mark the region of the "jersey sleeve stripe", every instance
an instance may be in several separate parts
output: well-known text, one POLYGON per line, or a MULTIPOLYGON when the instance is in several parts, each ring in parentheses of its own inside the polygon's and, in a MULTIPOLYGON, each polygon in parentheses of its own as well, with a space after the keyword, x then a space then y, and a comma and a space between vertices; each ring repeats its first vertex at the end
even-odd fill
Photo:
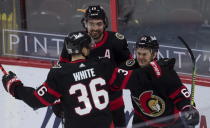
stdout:
POLYGON ((121 89, 125 89, 129 80, 131 75, 133 71, 131 70, 128 71, 128 75, 126 75, 126 76, 122 83, 121 88, 121 89))
POLYGON ((115 68, 112 74, 112 76, 108 83, 110 84, 108 85, 112 85, 114 82, 117 76, 117 72, 119 68, 115 68))
POLYGON ((60 95, 59 93, 55 91, 50 88, 48 88, 48 93, 51 94, 57 98, 60 98, 61 97, 61 93, 60 95))
POLYGON ((45 100, 45 99, 38 95, 39 94, 35 91, 34 90, 34 94, 37 99, 44 105, 46 106, 53 105, 45 100))
POLYGON ((123 106, 124 102, 123 104, 123 100, 122 96, 112 101, 110 101, 110 110, 113 110, 111 111, 118 109, 123 106))
POLYGON ((174 103, 175 104, 176 104, 181 101, 186 99, 182 98, 179 98, 175 100, 174 103))
POLYGON ((48 93, 51 94, 57 98, 60 98, 61 96, 61 94, 50 88, 49 87, 48 82, 47 84, 46 82, 42 84, 46 87, 47 87, 48 93))
POLYGON ((182 86, 179 88, 170 95, 169 98, 173 99, 180 93, 183 88, 187 88, 184 86, 182 86))

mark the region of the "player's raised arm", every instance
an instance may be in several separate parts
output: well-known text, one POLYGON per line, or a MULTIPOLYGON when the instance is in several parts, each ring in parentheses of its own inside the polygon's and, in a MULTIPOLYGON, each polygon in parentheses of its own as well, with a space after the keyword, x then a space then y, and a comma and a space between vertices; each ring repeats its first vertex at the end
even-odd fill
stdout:
POLYGON ((49 75, 52 73, 49 73, 48 78, 41 86, 36 89, 35 89, 31 87, 26 87, 22 82, 16 75, 16 74, 10 71, 9 72, 9 73, 4 75, 2 78, 3 85, 6 91, 11 94, 11 95, 17 99, 18 99, 22 100, 31 107, 35 109, 51 105, 56 104, 58 99, 62 96, 61 95, 59 92, 55 91, 55 85, 51 82, 53 81, 49 81, 49 75))

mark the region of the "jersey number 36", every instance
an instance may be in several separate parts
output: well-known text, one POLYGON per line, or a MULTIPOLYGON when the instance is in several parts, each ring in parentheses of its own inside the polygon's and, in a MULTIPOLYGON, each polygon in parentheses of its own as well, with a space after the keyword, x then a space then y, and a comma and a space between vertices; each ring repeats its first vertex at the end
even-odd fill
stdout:
POLYGON ((75 112, 80 115, 84 115, 90 113, 93 108, 94 107, 100 110, 102 110, 107 107, 108 103, 109 103, 109 99, 108 92, 106 90, 102 89, 100 90, 96 89, 96 86, 104 86, 106 85, 106 81, 102 78, 95 78, 90 81, 89 86, 85 86, 85 85, 81 83, 77 83, 77 84, 71 86, 69 90, 70 95, 72 95, 76 93, 78 91, 80 91, 81 95, 77 97, 79 102, 84 104, 85 107, 77 107, 75 108, 75 112), (91 99, 92 97, 94 106, 93 106, 90 101, 90 97, 91 99), (89 95, 87 89, 88 87, 91 93, 89 97, 89 95), (99 100, 99 97, 104 99, 103 102, 99 100))

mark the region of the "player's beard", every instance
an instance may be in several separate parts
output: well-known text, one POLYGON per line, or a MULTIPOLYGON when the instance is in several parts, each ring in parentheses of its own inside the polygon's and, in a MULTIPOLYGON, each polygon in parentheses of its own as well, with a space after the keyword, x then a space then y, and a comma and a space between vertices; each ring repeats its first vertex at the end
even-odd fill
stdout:
POLYGON ((90 35, 94 40, 98 40, 99 39, 103 36, 103 32, 98 30, 93 30, 89 33, 90 35))

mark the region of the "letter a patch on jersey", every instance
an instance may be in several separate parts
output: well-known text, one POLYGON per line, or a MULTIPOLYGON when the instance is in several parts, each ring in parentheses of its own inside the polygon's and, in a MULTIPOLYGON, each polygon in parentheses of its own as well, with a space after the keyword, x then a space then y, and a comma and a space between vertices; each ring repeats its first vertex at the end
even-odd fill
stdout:
POLYGON ((111 58, 110 55, 110 50, 108 49, 106 49, 104 57, 106 57, 110 59, 111 58))

